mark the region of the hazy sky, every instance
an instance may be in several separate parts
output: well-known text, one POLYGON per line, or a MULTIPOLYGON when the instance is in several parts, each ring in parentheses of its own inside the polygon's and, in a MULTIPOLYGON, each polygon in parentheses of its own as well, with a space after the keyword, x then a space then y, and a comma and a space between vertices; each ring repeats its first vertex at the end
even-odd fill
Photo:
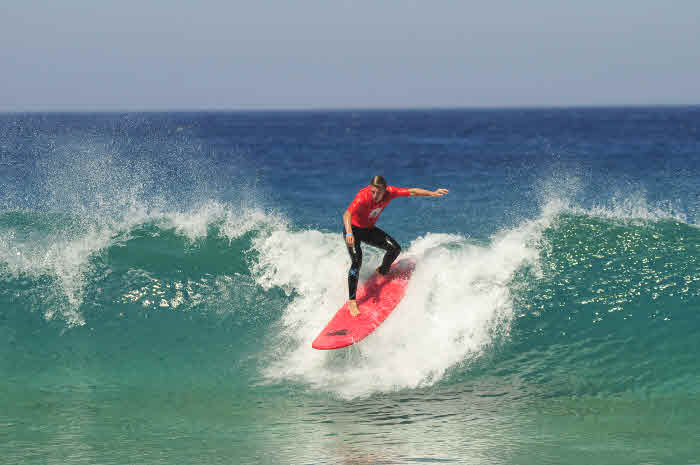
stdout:
POLYGON ((279 1, 77 0, 51 1, 3 0, 0 11, 0 110, 119 109, 221 109, 258 108, 546 106, 620 104, 700 104, 700 0, 477 1, 305 0, 279 1))

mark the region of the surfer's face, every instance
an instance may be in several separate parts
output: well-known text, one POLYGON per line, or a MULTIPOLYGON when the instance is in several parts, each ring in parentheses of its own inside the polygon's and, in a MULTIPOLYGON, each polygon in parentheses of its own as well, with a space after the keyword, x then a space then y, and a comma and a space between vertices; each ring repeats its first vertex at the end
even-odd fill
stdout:
POLYGON ((370 191, 374 202, 379 202, 383 199, 386 189, 387 188, 379 187, 373 185, 370 187, 370 191))

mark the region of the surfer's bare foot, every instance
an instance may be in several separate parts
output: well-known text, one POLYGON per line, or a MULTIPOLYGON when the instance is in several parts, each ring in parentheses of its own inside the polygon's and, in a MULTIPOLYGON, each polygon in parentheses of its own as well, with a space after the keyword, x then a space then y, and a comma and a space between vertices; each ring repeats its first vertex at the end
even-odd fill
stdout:
POLYGON ((356 316, 361 313, 357 304, 356 300, 349 300, 348 303, 349 311, 352 316, 356 316))

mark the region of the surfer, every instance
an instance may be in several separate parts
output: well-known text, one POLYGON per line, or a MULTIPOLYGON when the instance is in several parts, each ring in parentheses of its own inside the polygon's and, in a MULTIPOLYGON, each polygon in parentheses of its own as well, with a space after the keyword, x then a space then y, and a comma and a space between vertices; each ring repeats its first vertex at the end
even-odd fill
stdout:
POLYGON ((375 226, 379 216, 391 200, 398 197, 417 196, 439 197, 447 194, 450 190, 442 188, 432 191, 419 188, 400 188, 393 186, 388 186, 384 176, 374 176, 370 184, 359 191, 343 216, 345 239, 352 263, 348 275, 349 297, 349 309, 352 316, 356 316, 360 313, 356 300, 356 294, 360 268, 362 263, 362 255, 361 242, 386 250, 381 266, 376 269, 379 276, 385 276, 389 271, 391 265, 401 251, 400 245, 388 234, 375 226))

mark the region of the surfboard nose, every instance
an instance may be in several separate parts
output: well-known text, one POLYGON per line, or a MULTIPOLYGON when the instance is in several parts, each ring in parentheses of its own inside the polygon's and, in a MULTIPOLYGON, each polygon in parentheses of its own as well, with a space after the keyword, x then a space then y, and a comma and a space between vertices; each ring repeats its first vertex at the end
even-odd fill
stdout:
POLYGON ((328 350, 342 348, 353 344, 357 341, 352 335, 352 331, 348 329, 342 329, 320 334, 312 343, 312 348, 319 350, 328 350))

